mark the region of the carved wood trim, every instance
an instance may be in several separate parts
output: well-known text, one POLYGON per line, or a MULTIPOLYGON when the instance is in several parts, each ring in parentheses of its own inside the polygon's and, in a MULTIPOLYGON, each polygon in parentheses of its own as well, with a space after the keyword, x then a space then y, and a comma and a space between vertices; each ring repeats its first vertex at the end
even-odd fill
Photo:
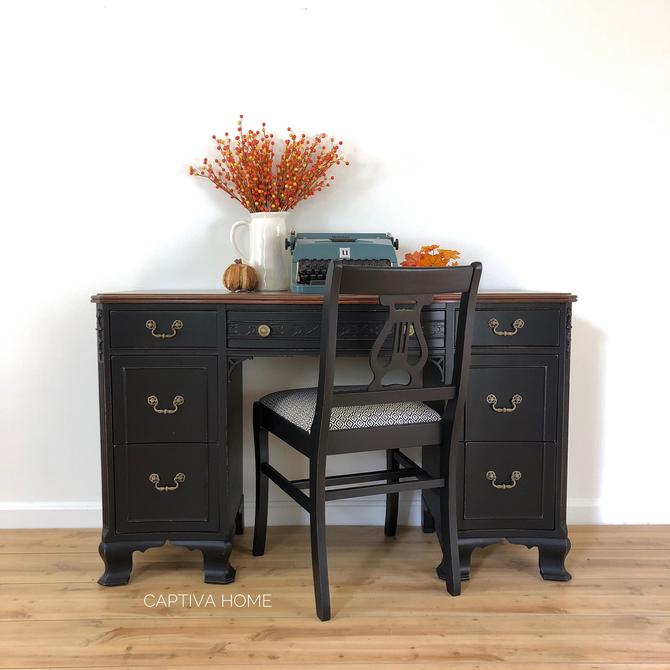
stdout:
MULTIPOLYGON (((272 338, 307 338, 318 339, 320 335, 320 322, 297 322, 274 321, 270 319, 264 318, 264 322, 271 326, 272 338)), ((385 321, 373 322, 360 320, 347 322, 338 324, 337 336, 339 340, 372 340, 378 337, 385 325, 385 321)), ((229 321, 227 331, 228 337, 262 339, 258 333, 258 324, 254 322, 243 322, 229 321)), ((445 332, 445 321, 428 321, 420 323, 427 338, 444 338, 445 332)))
POLYGON ((238 356, 228 355, 226 360, 227 368, 227 380, 231 382, 231 375, 236 366, 246 360, 251 360, 253 356, 238 356))
POLYGON ((104 317, 102 305, 98 305, 96 312, 96 325, 97 345, 98 359, 101 363, 103 359, 104 339, 104 317))
POLYGON ((440 378, 444 383, 445 379, 445 356, 430 356, 428 360, 431 363, 437 368, 440 373, 440 378))
POLYGON ((572 329, 572 308, 569 304, 567 308, 566 321, 566 352, 569 357, 571 349, 572 329))

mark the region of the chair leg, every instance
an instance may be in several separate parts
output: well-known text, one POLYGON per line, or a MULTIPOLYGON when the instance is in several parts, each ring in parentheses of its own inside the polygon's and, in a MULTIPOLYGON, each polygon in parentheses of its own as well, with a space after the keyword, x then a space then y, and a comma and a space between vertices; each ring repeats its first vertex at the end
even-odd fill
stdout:
POLYGON ((319 620, 328 621, 331 617, 327 559, 325 505, 325 456, 322 460, 317 457, 310 460, 310 498, 311 502, 310 525, 312 562, 316 609, 319 620))
POLYGON ((423 495, 422 494, 421 509, 421 525, 423 533, 431 533, 435 532, 435 522, 433 517, 430 511, 423 495))
POLYGON ((440 517, 437 532, 443 555, 442 563, 439 569, 441 575, 445 578, 447 591, 453 596, 461 594, 461 586, 460 563, 458 547, 458 533, 455 471, 455 457, 449 464, 449 447, 442 447, 440 458, 440 474, 445 478, 446 486, 439 490, 440 517))
MULTIPOLYGON (((399 493, 390 493, 386 495, 386 511, 384 531, 386 536, 395 536, 397 528, 398 511, 399 493)), ((386 450, 387 470, 397 471, 401 468, 395 457, 396 449, 386 450)), ((398 480, 388 479, 388 484, 398 480)))
POLYGON ((267 528, 268 504, 268 487, 269 481, 267 475, 262 472, 262 464, 268 462, 268 431, 261 425, 260 418, 261 409, 259 404, 255 402, 253 413, 253 422, 255 453, 256 481, 255 517, 253 547, 252 552, 254 556, 262 556, 265 551, 267 528))

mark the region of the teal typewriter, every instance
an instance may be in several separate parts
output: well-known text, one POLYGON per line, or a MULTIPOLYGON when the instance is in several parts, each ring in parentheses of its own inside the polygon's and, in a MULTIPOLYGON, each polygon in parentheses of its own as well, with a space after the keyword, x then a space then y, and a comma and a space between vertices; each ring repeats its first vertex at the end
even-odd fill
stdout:
POLYGON ((351 265, 382 267, 394 267, 398 265, 396 254, 398 247, 398 240, 387 233, 334 233, 327 235, 320 233, 297 233, 293 230, 285 243, 286 249, 290 249, 292 258, 291 267, 291 291, 298 293, 323 293, 328 266, 331 260, 339 260, 351 265))

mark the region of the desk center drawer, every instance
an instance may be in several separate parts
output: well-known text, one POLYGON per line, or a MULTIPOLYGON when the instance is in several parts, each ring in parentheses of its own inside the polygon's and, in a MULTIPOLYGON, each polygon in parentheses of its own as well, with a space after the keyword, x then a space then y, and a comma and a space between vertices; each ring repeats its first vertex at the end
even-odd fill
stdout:
POLYGON ((217 357, 194 357, 180 356, 168 357, 116 356, 112 358, 113 426, 115 443, 204 442, 216 440, 217 414, 215 406, 217 375, 217 357))
MULTIPOLYGON (((321 307, 316 307, 310 310, 304 309, 297 311, 243 311, 229 310, 227 318, 227 344, 230 349, 283 349, 295 351, 311 350, 318 352, 320 348, 321 324, 321 307)), ((372 344, 382 330, 388 318, 388 309, 376 306, 363 310, 354 308, 340 307, 337 330, 338 352, 368 352, 372 344)), ((421 323, 429 348, 444 349, 446 332, 445 326, 446 314, 444 307, 425 308, 421 315, 421 323)), ((410 349, 418 349, 418 339, 412 334, 409 341, 410 349)), ((390 335, 384 347, 392 347, 392 339, 390 335)))

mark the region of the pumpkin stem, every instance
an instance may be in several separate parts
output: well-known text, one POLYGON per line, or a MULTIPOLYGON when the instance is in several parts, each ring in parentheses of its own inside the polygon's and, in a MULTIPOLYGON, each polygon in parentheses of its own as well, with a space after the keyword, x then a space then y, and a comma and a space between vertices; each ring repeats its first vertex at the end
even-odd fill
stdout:
POLYGON ((234 263, 237 264, 242 264, 242 260, 238 258, 239 259, 235 259, 234 263))

